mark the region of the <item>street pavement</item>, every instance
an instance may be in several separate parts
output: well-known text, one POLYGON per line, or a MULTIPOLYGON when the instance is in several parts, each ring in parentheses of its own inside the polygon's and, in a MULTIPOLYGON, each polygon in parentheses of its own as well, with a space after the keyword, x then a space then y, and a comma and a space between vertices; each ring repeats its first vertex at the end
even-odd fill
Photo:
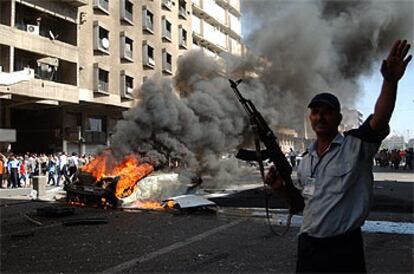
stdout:
MULTIPOLYGON (((38 200, 32 200, 26 189, 11 194, 4 190, 0 190, 1 242, 1 273, 110 273, 114 272, 125 273, 291 273, 295 271, 297 234, 299 227, 293 226, 284 237, 271 235, 263 209, 263 191, 257 183, 258 177, 252 177, 250 186, 243 191, 230 191, 231 195, 214 199, 219 205, 218 209, 186 212, 166 211, 99 209, 84 207, 74 207, 74 215, 57 217, 36 215, 36 209, 48 206, 65 207, 65 203, 54 201, 63 193, 59 189, 48 187, 46 196, 38 200), (105 220, 100 224, 88 224, 67 225, 68 220, 89 219, 105 220)), ((374 191, 374 207, 368 219, 372 221, 389 221, 393 225, 400 223, 413 224, 413 207, 412 200, 414 180, 405 180, 412 178, 413 173, 400 171, 399 173, 381 172, 382 180, 376 181, 374 191)), ((368 272, 373 273, 413 273, 413 231, 407 234, 393 233, 377 233, 363 231, 368 272)), ((279 208, 280 204, 272 198, 273 203, 272 208, 279 208)), ((279 232, 285 227, 274 226, 279 232)))

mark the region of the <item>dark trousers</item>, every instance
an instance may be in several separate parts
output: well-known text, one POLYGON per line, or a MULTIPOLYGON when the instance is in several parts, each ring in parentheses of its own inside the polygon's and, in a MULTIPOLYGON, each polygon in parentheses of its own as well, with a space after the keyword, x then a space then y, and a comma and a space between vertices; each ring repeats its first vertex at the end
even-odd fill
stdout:
POLYGON ((18 169, 16 168, 11 168, 11 174, 10 172, 12 186, 13 188, 20 187, 21 187, 18 173, 18 169))
POLYGON ((305 233, 299 236, 298 246, 297 273, 321 272, 330 273, 346 272, 347 273, 366 273, 362 236, 360 228, 334 237, 320 238, 311 237, 305 233))

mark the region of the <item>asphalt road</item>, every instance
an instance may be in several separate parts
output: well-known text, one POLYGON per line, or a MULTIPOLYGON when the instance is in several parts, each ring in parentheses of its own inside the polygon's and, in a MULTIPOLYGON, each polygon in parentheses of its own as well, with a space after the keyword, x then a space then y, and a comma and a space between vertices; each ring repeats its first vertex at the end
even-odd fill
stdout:
MULTIPOLYGON (((220 212, 208 210, 191 212, 153 211, 136 210, 131 212, 118 210, 75 207, 74 215, 61 217, 36 216, 36 209, 49 205, 56 207, 66 206, 61 203, 52 203, 16 200, 1 200, 0 210, 1 222, 1 273, 83 273, 100 272, 143 273, 285 273, 295 272, 297 227, 292 227, 284 237, 272 236, 263 215, 254 215, 239 207, 259 207, 263 197, 260 188, 244 191, 216 201, 220 205, 220 212), (103 224, 65 226, 64 222, 68 220, 103 217, 107 222, 103 224)), ((368 272, 373 273, 413 273, 413 234, 381 233, 363 232, 368 272)), ((412 205, 413 183, 388 180, 375 183, 375 206, 368 219, 372 220, 413 223, 412 205)))

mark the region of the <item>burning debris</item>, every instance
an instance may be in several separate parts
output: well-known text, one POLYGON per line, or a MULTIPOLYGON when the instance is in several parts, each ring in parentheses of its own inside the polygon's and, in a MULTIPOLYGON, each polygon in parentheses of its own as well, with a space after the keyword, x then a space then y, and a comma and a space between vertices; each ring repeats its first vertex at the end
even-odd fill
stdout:
POLYGON ((67 202, 73 204, 103 207, 111 207, 153 209, 173 208, 175 203, 171 200, 168 202, 161 202, 168 198, 186 193, 202 183, 201 178, 187 172, 164 172, 158 171, 154 172, 154 167, 152 164, 143 162, 139 157, 133 154, 129 154, 118 161, 110 150, 106 150, 83 168, 76 178, 64 187, 67 192, 67 202))

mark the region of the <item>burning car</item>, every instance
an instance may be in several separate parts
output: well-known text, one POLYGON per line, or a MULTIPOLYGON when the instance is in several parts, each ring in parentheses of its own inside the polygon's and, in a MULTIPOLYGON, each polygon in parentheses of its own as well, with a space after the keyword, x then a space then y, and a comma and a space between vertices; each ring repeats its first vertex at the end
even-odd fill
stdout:
POLYGON ((119 160, 114 157, 110 151, 105 151, 81 169, 80 173, 69 183, 65 185, 67 203, 104 207, 141 208, 160 209, 166 206, 171 206, 171 203, 161 203, 171 197, 188 193, 202 182, 200 177, 190 172, 181 171, 169 172, 154 171, 154 166, 150 163, 140 161, 139 157, 133 154, 126 155, 123 159, 119 160))

